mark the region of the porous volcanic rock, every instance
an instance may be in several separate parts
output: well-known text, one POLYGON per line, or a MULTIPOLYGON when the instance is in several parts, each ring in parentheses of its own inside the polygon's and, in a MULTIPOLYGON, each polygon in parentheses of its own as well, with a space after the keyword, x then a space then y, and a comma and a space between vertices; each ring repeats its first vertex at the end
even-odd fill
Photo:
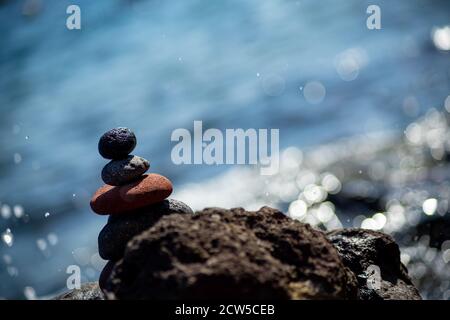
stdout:
POLYGON ((89 282, 81 285, 80 289, 74 289, 70 291, 64 293, 54 298, 54 300, 104 300, 105 298, 97 282, 89 282))
POLYGON ((250 212, 240 208, 228 210, 216 208, 205 209, 193 215, 174 214, 162 217, 154 226, 133 238, 127 245, 123 258, 116 262, 105 282, 103 290, 108 298, 123 299, 235 298, 259 299, 268 298, 291 299, 356 299, 358 295, 356 278, 343 263, 336 249, 326 237, 324 233, 287 217, 278 210, 265 207, 255 212, 250 212))
POLYGON ((327 233, 328 237, 337 248, 345 265, 352 270, 357 277, 360 295, 360 299, 367 300, 400 300, 404 299, 411 300, 421 299, 419 292, 412 283, 406 268, 400 261, 400 251, 398 246, 392 237, 383 233, 364 229, 342 229, 327 233), (374 268, 379 269, 379 275, 374 275, 374 268), (377 282, 377 276, 379 280, 377 283, 371 284, 372 279, 377 282))

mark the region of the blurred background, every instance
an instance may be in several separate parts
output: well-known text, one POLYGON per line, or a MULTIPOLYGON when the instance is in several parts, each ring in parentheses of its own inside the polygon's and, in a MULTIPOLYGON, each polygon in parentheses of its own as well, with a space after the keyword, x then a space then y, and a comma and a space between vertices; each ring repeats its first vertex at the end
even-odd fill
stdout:
POLYGON ((207 206, 258 208, 263 205, 270 205, 281 209, 292 217, 326 230, 342 227, 362 227, 386 232, 394 236, 401 246, 402 260, 425 299, 450 299, 450 129, 450 1, 270 0, 228 1, 96 0, 0 0, 0 297, 7 299, 32 299, 49 297, 65 289, 68 265, 80 265, 83 281, 96 281, 104 263, 97 253, 97 236, 107 219, 92 213, 89 207, 90 196, 101 185, 100 172, 106 162, 97 152, 98 139, 107 129, 125 125, 136 132, 138 144, 134 153, 151 160, 151 171, 168 176, 174 184, 174 196, 197 210, 207 206), (203 120, 203 128, 279 128, 282 157, 280 174, 260 177, 258 168, 240 166, 172 165, 170 133, 177 128, 193 129, 193 120, 203 120), (372 3, 381 7, 382 30, 368 30, 366 9, 372 3), (81 7, 81 30, 67 30, 66 9, 72 3, 81 7))

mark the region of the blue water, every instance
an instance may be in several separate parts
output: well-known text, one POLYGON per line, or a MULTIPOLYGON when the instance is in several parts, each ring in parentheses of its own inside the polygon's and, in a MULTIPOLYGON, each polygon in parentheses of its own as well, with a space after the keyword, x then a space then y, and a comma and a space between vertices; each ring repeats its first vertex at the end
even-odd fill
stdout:
POLYGON ((366 8, 372 1, 305 1, 262 1, 258 0, 242 1, 93 1, 0 1, 0 203, 11 208, 18 204, 25 209, 25 217, 0 218, 0 232, 10 228, 14 236, 13 245, 0 244, 0 298, 24 298, 24 287, 32 287, 39 297, 64 289, 67 265, 77 264, 82 267, 83 281, 95 280, 101 267, 95 258, 97 235, 107 218, 93 215, 89 207, 90 196, 101 185, 100 172, 105 162, 97 152, 98 137, 105 131, 115 126, 127 126, 134 130, 138 138, 138 145, 134 153, 151 160, 151 170, 169 177, 177 190, 190 182, 210 178, 231 167, 178 166, 172 165, 170 134, 176 128, 192 128, 194 120, 202 120, 205 128, 280 128, 280 146, 312 146, 360 133, 384 130, 403 130, 405 125, 432 107, 440 107, 450 91, 450 61, 448 53, 437 50, 430 37, 433 28, 449 24, 450 3, 446 1, 377 1, 382 10, 382 30, 371 31, 366 28, 366 8), (343 81, 335 68, 336 57, 350 48, 362 53, 366 60, 354 81, 343 81), (326 89, 324 100, 318 104, 310 104, 304 97, 302 90, 306 83, 315 80, 320 81, 326 89), (82 30, 70 31, 65 28, 66 8, 70 3, 81 6, 82 30), (413 111, 404 108, 407 96, 415 101, 413 111), (58 242, 51 245, 48 234, 57 234, 58 242), (22 14, 30 8, 37 8, 32 16, 22 14), (46 248, 39 249, 38 239, 45 240, 46 248))

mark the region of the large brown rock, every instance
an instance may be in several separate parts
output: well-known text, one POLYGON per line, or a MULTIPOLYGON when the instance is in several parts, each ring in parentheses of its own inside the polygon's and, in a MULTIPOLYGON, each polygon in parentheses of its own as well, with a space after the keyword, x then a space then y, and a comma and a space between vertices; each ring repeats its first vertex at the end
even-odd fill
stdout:
POLYGON ((199 212, 195 215, 187 215, 175 214, 163 217, 152 227, 132 239, 128 244, 123 258, 105 273, 105 277, 102 281, 102 287, 108 298, 129 299, 225 298, 248 298, 252 299, 271 298, 300 299, 356 299, 358 294, 355 276, 344 265, 336 249, 321 231, 291 219, 275 209, 265 207, 256 212, 249 212, 239 208, 230 210, 214 208, 199 212))
POLYGON ((338 250, 345 265, 352 270, 357 277, 360 294, 360 298, 364 300, 402 300, 421 299, 419 292, 412 283, 408 275, 406 267, 400 262, 400 251, 398 246, 395 242, 392 237, 383 233, 369 230, 359 229, 342 229, 327 233, 329 238, 338 250))
POLYGON ((146 174, 134 182, 121 186, 115 186, 105 185, 98 189, 92 198, 90 204, 93 211, 101 215, 126 213, 164 200, 172 193, 173 188, 170 180, 163 176, 156 174, 146 174))

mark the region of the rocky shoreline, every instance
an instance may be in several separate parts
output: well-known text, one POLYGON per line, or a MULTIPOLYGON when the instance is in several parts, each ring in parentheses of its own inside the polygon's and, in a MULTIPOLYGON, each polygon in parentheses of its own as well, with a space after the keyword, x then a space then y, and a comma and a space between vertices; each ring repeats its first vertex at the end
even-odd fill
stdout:
POLYGON ((360 228, 371 229, 391 235, 400 247, 402 263, 408 268, 410 277, 424 299, 449 300, 450 293, 450 186, 450 112, 442 110, 431 109, 426 115, 409 124, 401 135, 396 132, 383 132, 367 134, 334 140, 328 144, 301 149, 294 147, 287 148, 281 153, 280 174, 270 177, 261 177, 257 170, 233 168, 224 174, 196 183, 190 183, 188 188, 177 188, 173 196, 196 209, 212 206, 229 207, 243 207, 251 211, 265 205, 279 209, 291 217, 321 230, 329 231, 345 228, 360 228))
POLYGON ((107 264, 100 278, 100 283, 86 283, 79 289, 68 292, 55 298, 59 300, 70 299, 189 299, 220 298, 257 299, 332 299, 377 300, 422 299, 408 276, 406 267, 401 263, 399 247, 390 236, 380 232, 361 229, 341 229, 326 233, 291 218, 276 209, 264 207, 257 211, 246 211, 241 208, 230 209, 208 208, 193 214, 168 212, 149 228, 139 233, 128 241, 122 259, 107 264), (370 274, 374 270, 380 270, 379 274, 370 274))
MULTIPOLYGON (((347 273, 347 280, 339 294, 313 288, 321 287, 304 276, 302 280, 314 284, 304 291, 280 285, 287 298, 330 299, 420 299, 417 287, 425 299, 445 297, 448 283, 444 281, 448 272, 448 204, 450 200, 448 196, 449 148, 443 137, 449 136, 450 120, 446 112, 431 111, 422 119, 406 128, 404 139, 363 136, 360 140, 355 139, 301 153, 297 150, 283 152, 281 173, 272 180, 260 181, 249 170, 244 176, 239 172, 240 179, 253 194, 264 194, 269 187, 278 192, 277 186, 287 192, 294 183, 302 191, 298 199, 308 204, 308 210, 294 206, 289 194, 279 193, 284 202, 270 201, 272 194, 256 199, 246 199, 251 203, 264 203, 281 208, 286 214, 281 215, 299 225, 310 225, 323 236, 324 241, 333 247, 347 273), (307 189, 308 184, 327 191, 321 199, 312 199, 307 189), (371 272, 377 271, 378 266, 382 281, 374 288, 370 280, 371 272), (437 206, 430 209, 427 205, 437 199, 437 206), (362 230, 360 226, 381 231, 362 230), (324 216, 331 208, 333 214, 324 216)), ((123 258, 109 263, 102 274, 100 281, 108 293, 108 298, 153 298, 152 293, 147 291, 133 292, 128 282, 122 282, 121 277, 126 276, 129 268, 145 249, 144 243, 160 241, 160 223, 169 226, 177 236, 172 241, 181 241, 183 235, 190 239, 189 233, 182 227, 175 224, 208 221, 210 215, 226 216, 227 224, 236 222, 229 214, 252 215, 252 212, 241 209, 230 209, 209 208, 198 212, 192 217, 181 217, 177 214, 160 217, 127 244, 123 258)), ((219 205, 224 206, 224 202, 247 208, 246 204, 233 204, 232 194, 227 186, 229 179, 219 177, 209 184, 204 182, 201 187, 191 186, 189 193, 175 194, 176 198, 183 200, 197 208, 195 199, 207 197, 219 191, 227 196, 222 199, 215 196, 210 198, 219 199, 219 205)), ((270 239, 259 239, 255 230, 241 222, 238 234, 265 245, 260 248, 274 255, 272 249, 279 240, 287 251, 290 247, 289 236, 279 234, 270 239)), ((189 271, 189 261, 182 260, 192 252, 189 247, 186 252, 169 252, 174 261, 169 259, 163 273, 181 267, 189 271), (180 253, 181 265, 177 262, 180 253)), ((140 266, 141 276, 150 279, 158 279, 154 269, 140 266)), ((71 293, 80 295, 84 291, 101 290, 95 282, 71 293)), ((295 277, 287 273, 280 277, 284 283, 294 284, 298 282, 295 277)), ((219 259, 218 253, 207 251, 209 259, 197 262, 201 267, 211 259, 219 259)), ((302 266, 298 260, 288 261, 287 266, 291 271, 302 266)), ((267 208, 256 211, 261 219, 263 212, 275 210, 267 208)), ((209 228, 204 228, 202 238, 210 237, 209 228)), ((333 274, 332 281, 340 281, 338 276, 333 274)), ((276 255, 283 268, 286 264, 276 255)), ((315 260, 326 264, 327 260, 315 260)))

